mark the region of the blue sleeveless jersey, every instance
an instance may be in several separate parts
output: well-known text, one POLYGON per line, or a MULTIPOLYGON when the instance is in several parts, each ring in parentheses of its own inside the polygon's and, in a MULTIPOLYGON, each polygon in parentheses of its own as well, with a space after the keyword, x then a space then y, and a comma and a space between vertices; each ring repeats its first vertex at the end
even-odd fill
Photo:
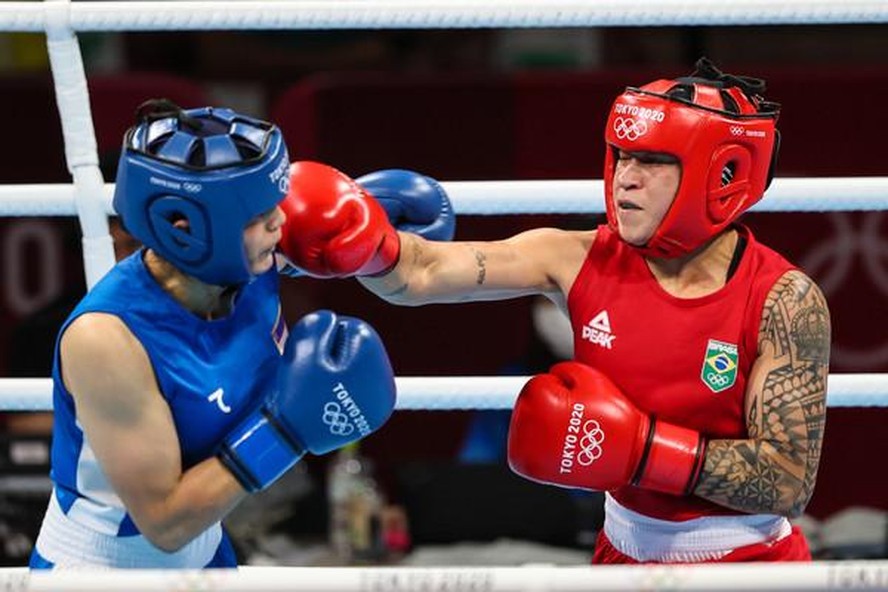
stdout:
POLYGON ((280 308, 277 273, 272 270, 238 290, 231 314, 216 320, 202 320, 184 308, 157 284, 144 265, 141 250, 115 266, 79 303, 62 327, 55 348, 53 372, 54 429, 51 476, 54 483, 54 495, 36 546, 42 562, 57 563, 58 559, 47 555, 67 555, 53 539, 70 537, 100 551, 91 551, 90 563, 136 567, 198 567, 233 564, 234 556, 219 561, 218 551, 229 546, 218 523, 196 541, 192 549, 173 559, 154 547, 146 551, 147 540, 143 538, 104 475, 77 420, 74 400, 62 382, 58 342, 69 324, 82 314, 93 312, 109 313, 119 317, 142 344, 151 362, 159 389, 169 406, 178 434, 184 470, 213 455, 224 436, 271 391, 275 381, 287 332, 280 308), (141 557, 125 558, 131 553, 138 553, 141 557), (94 535, 104 542, 94 542, 94 535))

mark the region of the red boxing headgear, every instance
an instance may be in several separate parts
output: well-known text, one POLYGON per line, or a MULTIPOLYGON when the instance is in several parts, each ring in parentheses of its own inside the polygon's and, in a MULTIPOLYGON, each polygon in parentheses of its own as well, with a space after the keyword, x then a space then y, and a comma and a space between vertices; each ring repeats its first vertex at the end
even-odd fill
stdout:
POLYGON ((639 248, 646 255, 656 257, 676 257, 693 251, 721 231, 761 198, 771 180, 779 144, 779 132, 775 129, 780 105, 764 100, 759 93, 764 92, 765 81, 724 74, 704 58, 697 62, 695 71, 690 77, 673 80, 659 80, 639 88, 629 87, 614 101, 604 134, 607 145, 604 173, 605 195, 608 222, 613 231, 618 232, 613 190, 615 151, 665 153, 676 157, 682 168, 681 181, 673 203, 647 244, 639 248))

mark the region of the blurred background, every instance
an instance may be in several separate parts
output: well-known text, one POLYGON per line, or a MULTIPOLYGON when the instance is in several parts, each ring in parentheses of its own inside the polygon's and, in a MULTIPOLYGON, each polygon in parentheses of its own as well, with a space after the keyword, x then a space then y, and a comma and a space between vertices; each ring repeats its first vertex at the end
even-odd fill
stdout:
MULTIPOLYGON (((706 55, 728 72, 766 78, 769 98, 782 103, 782 148, 776 175, 805 177, 888 175, 883 139, 888 131, 888 26, 873 26, 820 26, 241 32, 98 33, 79 35, 87 72, 94 121, 105 179, 113 182, 120 142, 139 102, 166 96, 184 106, 223 105, 275 121, 284 131, 292 159, 322 160, 355 177, 380 168, 411 168, 442 180, 601 178, 605 110, 622 87, 690 73, 697 58, 706 55)), ((449 563, 586 562, 601 519, 601 496, 568 492, 523 481, 510 474, 503 458, 508 412, 398 412, 382 431, 342 454, 305 461, 281 484, 244 506, 229 522, 245 558, 256 563, 327 564, 358 562, 449 563)), ((559 315, 534 299, 412 309, 392 307, 364 292, 354 281, 284 280, 283 302, 290 321, 321 306, 368 319, 383 336, 399 376, 535 374, 571 352, 559 315)), ((882 212, 811 214, 749 214, 745 219, 761 240, 800 266, 824 288, 833 318, 832 372, 888 372, 888 234, 882 212)), ((75 218, 0 218, 0 377, 48 377, 56 329, 85 290, 78 227, 75 218)), ((816 492, 803 521, 819 557, 886 557, 888 409, 831 409, 816 492)), ((0 33, 0 110, 4 140, 0 145, 0 183, 69 183, 43 34, 0 33)), ((6 414, 0 468, 0 555, 9 566, 23 563, 48 493, 45 418, 31 414, 6 414)), ((541 224, 584 229, 602 222, 594 216, 459 216, 457 239, 497 239, 541 224)), ((125 236, 117 236, 121 254, 135 247, 125 236)))

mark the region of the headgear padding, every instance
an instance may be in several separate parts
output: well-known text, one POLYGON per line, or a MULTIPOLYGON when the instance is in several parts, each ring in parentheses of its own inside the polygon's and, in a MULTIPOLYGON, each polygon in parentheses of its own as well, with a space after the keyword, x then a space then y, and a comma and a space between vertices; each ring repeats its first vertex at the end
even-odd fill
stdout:
POLYGON ((607 145, 604 176, 607 217, 612 230, 618 231, 613 189, 616 151, 665 153, 677 158, 681 166, 681 181, 673 203, 647 244, 640 248, 645 255, 656 257, 676 257, 693 251, 721 231, 761 198, 771 180, 779 144, 779 134, 775 127, 780 105, 764 100, 760 95, 766 88, 763 80, 723 74, 704 58, 697 62, 695 72, 689 77, 672 80, 659 80, 639 88, 629 87, 613 102, 605 132, 607 145))
POLYGON ((289 179, 289 158, 280 130, 272 124, 236 113, 230 109, 209 107, 183 110, 166 101, 151 101, 147 113, 140 108, 139 122, 126 132, 118 168, 113 204, 126 229, 145 244, 185 273, 213 285, 233 285, 249 282, 252 278, 243 243, 243 230, 251 220, 274 207, 287 194, 289 179), (187 229, 175 224, 180 220, 187 220, 187 229))

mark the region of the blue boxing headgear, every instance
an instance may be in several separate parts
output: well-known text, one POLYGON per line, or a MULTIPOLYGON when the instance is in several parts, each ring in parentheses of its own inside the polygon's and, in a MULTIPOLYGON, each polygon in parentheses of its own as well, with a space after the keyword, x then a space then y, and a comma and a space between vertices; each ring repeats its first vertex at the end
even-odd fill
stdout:
POLYGON ((287 193, 289 181, 289 159, 280 129, 272 124, 236 113, 230 109, 209 107, 183 110, 164 100, 146 103, 152 111, 140 115, 140 121, 126 132, 118 169, 113 203, 125 229, 182 271, 210 284, 227 286, 245 283, 252 279, 243 244, 243 230, 252 219, 276 206, 287 193), (187 220, 187 229, 175 225, 179 220, 187 220))

